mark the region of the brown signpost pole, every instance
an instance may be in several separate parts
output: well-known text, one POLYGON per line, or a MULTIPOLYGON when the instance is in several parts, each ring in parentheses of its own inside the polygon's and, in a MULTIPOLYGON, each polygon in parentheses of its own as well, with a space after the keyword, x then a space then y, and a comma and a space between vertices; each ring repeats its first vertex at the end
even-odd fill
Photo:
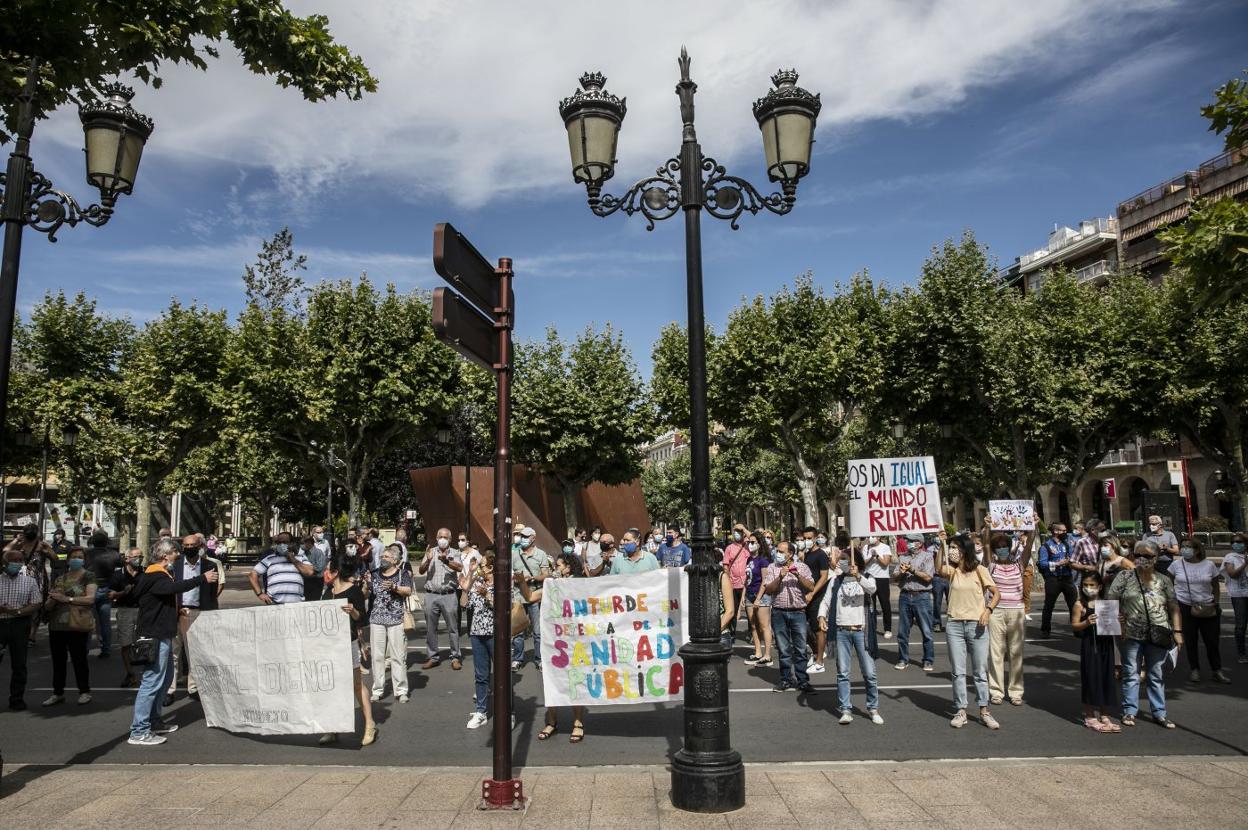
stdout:
POLYGON ((514 777, 511 740, 512 696, 510 662, 512 581, 511 548, 511 505, 512 475, 509 432, 511 408, 512 342, 514 319, 513 271, 511 258, 500 258, 497 267, 490 265, 461 233, 445 222, 435 226, 433 255, 435 271, 462 293, 438 287, 433 294, 433 328, 438 337, 473 362, 494 373, 497 385, 497 424, 494 472, 495 486, 494 535, 495 548, 494 583, 494 649, 491 688, 494 709, 492 778, 483 781, 479 809, 523 809, 525 802, 521 780, 514 777))

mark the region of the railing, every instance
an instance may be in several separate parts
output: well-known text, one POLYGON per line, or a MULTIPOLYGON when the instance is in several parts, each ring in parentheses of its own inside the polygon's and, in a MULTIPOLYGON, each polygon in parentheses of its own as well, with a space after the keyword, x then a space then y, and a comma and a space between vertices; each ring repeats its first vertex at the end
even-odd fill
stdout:
POLYGON ((1100 463, 1103 466, 1119 464, 1137 464, 1141 463, 1141 453, 1139 447, 1129 447, 1112 451, 1106 454, 1100 463))
POLYGON ((1074 271, 1074 277, 1079 282, 1084 282, 1096 279, 1109 274, 1113 271, 1113 265, 1107 260, 1101 260, 1074 271))
POLYGON ((1197 172, 1198 177, 1203 179, 1216 172, 1233 166, 1245 160, 1246 148, 1241 147, 1226 152, 1201 164, 1197 172))
POLYGON ((1029 264, 1099 234, 1116 234, 1118 229, 1116 218, 1110 217, 1084 221, 1080 223, 1080 228, 1076 233, 1054 244, 1049 245, 1045 249, 1022 255, 1019 259, 1020 266, 1029 264))
POLYGON ((1197 175, 1195 171, 1188 171, 1171 180, 1157 185, 1120 203, 1118 207, 1119 216, 1127 212, 1141 209, 1170 195, 1192 186, 1195 182, 1197 175))

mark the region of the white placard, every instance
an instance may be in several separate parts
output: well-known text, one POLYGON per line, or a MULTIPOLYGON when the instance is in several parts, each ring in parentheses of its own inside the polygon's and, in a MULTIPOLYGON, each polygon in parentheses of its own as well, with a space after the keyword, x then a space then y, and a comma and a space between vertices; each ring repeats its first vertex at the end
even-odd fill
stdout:
POLYGON ((199 691, 207 725, 232 731, 266 735, 347 732, 354 731, 353 675, 349 616, 342 609, 344 600, 330 600, 202 612, 188 629, 191 672, 199 691))
POLYGON ((688 616, 687 609, 688 576, 682 570, 672 568, 631 575, 551 579, 544 581, 540 615, 545 706, 595 706, 660 703, 683 700, 684 668, 677 650, 684 642, 688 616))
POLYGON ((988 502, 990 526, 992 530, 1008 532, 1034 530, 1036 523, 1036 515, 1033 500, 991 500, 988 502))
POLYGON ((1096 616, 1096 635, 1101 636, 1121 636, 1122 632, 1119 616, 1119 600, 1094 600, 1093 609, 1096 616))
POLYGON ((902 535, 908 533, 935 533, 943 529, 943 517, 935 466, 932 456, 920 457, 850 460, 848 468, 849 533, 856 537, 902 535))

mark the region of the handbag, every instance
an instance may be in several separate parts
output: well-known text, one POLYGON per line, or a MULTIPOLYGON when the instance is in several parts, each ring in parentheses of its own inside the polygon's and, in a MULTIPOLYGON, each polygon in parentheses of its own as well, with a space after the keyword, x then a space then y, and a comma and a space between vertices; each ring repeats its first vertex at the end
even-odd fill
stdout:
POLYGON ((522 603, 514 602, 511 608, 511 635, 515 637, 523 635, 529 630, 530 624, 530 620, 527 612, 522 603))
POLYGON ((413 633, 416 629, 416 624, 414 614, 406 607, 404 607, 402 618, 402 624, 405 633, 413 633))
MULTIPOLYGON (((1196 603, 1194 602, 1189 605, 1192 618, 1211 618, 1216 617, 1218 613, 1218 609, 1216 605, 1212 603, 1196 603)), ((1189 592, 1191 589, 1191 582, 1187 572, 1186 561, 1182 561, 1182 565, 1185 579, 1187 583, 1189 592)))
POLYGON ((1133 570, 1145 609, 1145 617, 1147 629, 1146 636, 1149 643, 1168 650, 1174 647, 1173 631, 1168 627, 1154 626, 1151 621, 1148 604, 1147 594, 1144 589, 1138 573, 1133 570))
POLYGON ((424 600, 423 593, 414 590, 408 597, 406 606, 407 612, 413 615, 418 614, 423 614, 424 608, 424 600))
POLYGON ((90 633, 94 631, 95 627, 95 616, 92 608, 86 606, 69 604, 68 628, 70 631, 90 633))
POLYGON ((147 636, 140 636, 135 639, 131 646, 131 654, 130 661, 133 666, 147 666, 155 663, 157 654, 157 642, 154 638, 147 636))

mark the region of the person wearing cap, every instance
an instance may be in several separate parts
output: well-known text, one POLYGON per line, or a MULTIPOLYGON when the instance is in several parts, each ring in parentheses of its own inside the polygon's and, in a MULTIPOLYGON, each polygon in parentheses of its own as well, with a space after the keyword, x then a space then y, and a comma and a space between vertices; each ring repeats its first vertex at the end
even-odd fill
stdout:
POLYGON ((459 576, 463 568, 458 553, 452 554, 450 542, 452 532, 447 528, 441 528, 437 531, 435 545, 429 548, 418 566, 419 573, 426 576, 424 612, 425 616, 427 656, 421 668, 427 670, 438 667, 441 661, 437 633, 439 616, 445 621, 450 643, 452 670, 462 670, 462 657, 459 635, 459 605, 458 596, 459 576))
POLYGON ((898 661, 895 665, 896 670, 903 670, 909 666, 909 638, 913 621, 918 623, 923 641, 923 671, 930 672, 934 670, 934 659, 932 579, 936 569, 934 553, 925 546, 923 535, 915 533, 904 536, 907 545, 905 552, 899 555, 899 563, 895 578, 899 588, 898 628, 897 633, 898 661))
MULTIPOLYGON (((515 577, 524 581, 531 592, 535 593, 541 589, 544 582, 553 573, 553 562, 548 554, 537 546, 535 528, 519 525, 513 536, 512 570, 515 577)), ((526 602, 519 585, 513 585, 513 603, 522 603, 530 621, 529 630, 533 639, 533 660, 536 670, 541 671, 540 601, 526 602)), ((525 633, 513 637, 512 643, 512 670, 517 671, 524 666, 524 649, 525 633)))

